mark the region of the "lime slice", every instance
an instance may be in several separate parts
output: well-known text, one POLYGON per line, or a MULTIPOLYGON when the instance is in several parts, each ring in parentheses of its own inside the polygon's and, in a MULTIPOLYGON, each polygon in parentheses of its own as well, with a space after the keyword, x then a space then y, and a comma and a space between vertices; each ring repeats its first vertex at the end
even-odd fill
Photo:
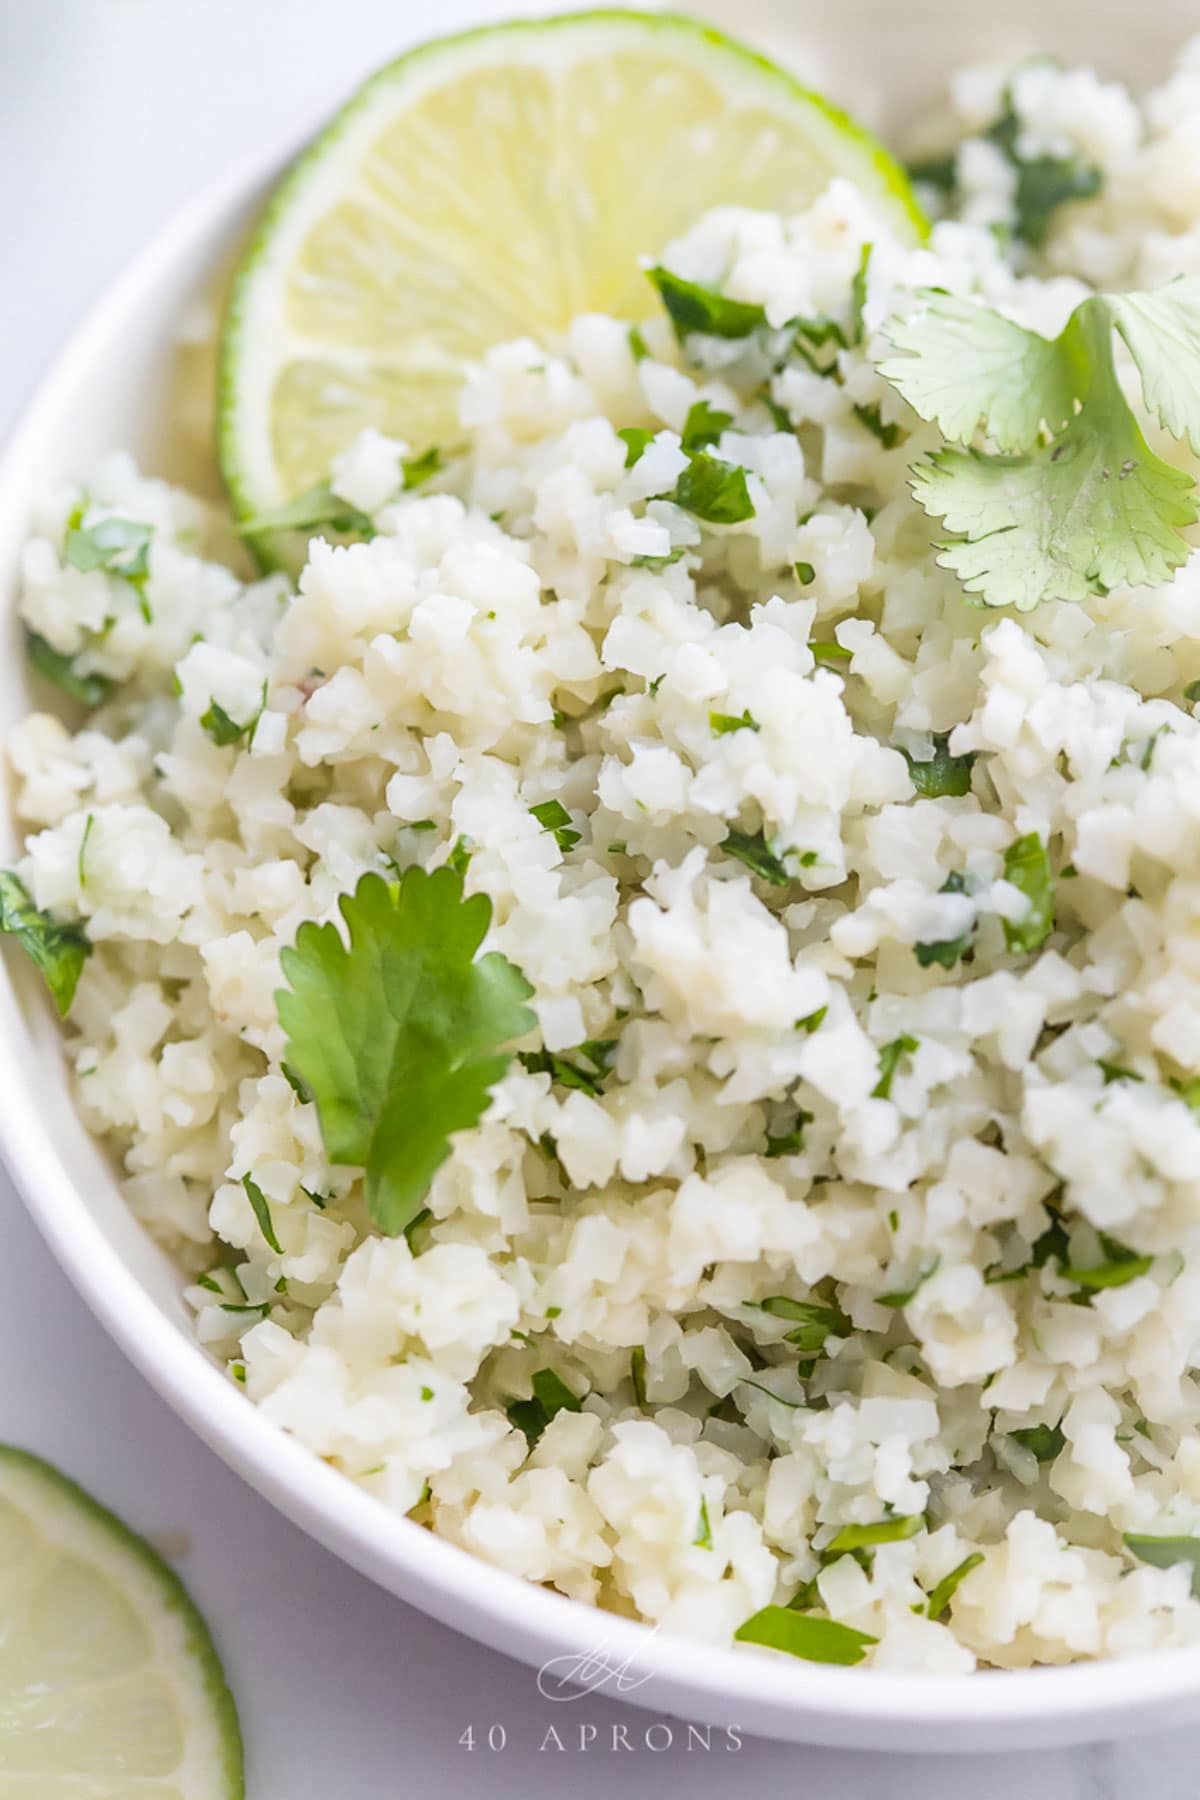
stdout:
POLYGON ((604 11, 489 27, 425 44, 374 75, 300 158, 275 192, 237 275, 227 318, 220 383, 220 449, 224 473, 241 519, 272 512, 326 478, 331 458, 369 424, 406 440, 419 452, 452 436, 463 364, 496 343, 522 334, 550 340, 580 311, 599 310, 636 321, 655 309, 658 297, 638 266, 713 206, 728 203, 785 210, 806 206, 838 173, 857 181, 908 240, 927 229, 903 172, 878 143, 835 108, 756 53, 683 16, 604 11))
POLYGON ((0 1800, 241 1800, 244 1793, 242 1747, 236 1711, 206 1626, 177 1577, 151 1548, 56 1469, 24 1451, 0 1447, 0 1800))

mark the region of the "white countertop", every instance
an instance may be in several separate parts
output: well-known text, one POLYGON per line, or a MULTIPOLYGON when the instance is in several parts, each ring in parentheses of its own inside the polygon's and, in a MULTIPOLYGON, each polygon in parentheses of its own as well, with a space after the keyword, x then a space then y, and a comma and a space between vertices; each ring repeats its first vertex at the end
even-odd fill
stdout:
MULTIPOLYGON (((714 1731, 711 1750, 688 1749, 677 1726, 670 1751, 645 1745, 653 1715, 594 1699, 557 1707, 539 1698, 531 1671, 474 1645, 377 1590, 288 1525, 180 1425, 112 1346, 60 1274, 0 1173, 0 1436, 47 1454, 171 1553, 213 1627, 241 1708, 248 1747, 250 1800, 388 1800, 429 1790, 492 1800, 599 1799, 617 1788, 670 1800, 704 1800, 732 1791, 816 1800, 957 1800, 967 1790, 973 1800, 1133 1800, 1152 1787, 1156 1800, 1194 1800, 1200 1729, 1111 1747, 974 1759, 843 1754, 746 1740, 734 1751, 714 1731), (613 1726, 625 1725, 629 1748, 613 1748, 613 1726)), ((176 205, 229 163, 311 116, 396 48, 405 0, 0 0, 0 239, 7 247, 0 314, 0 432, 8 426, 75 317, 176 205)), ((448 26, 487 11, 485 0, 442 0, 437 23, 448 26)))

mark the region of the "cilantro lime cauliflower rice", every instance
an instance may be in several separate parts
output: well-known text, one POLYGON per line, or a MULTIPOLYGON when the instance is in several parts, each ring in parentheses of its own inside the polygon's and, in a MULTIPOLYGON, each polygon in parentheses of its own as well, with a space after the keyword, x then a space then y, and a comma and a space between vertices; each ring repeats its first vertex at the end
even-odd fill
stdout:
POLYGON ((958 150, 924 163, 922 197, 947 214, 914 250, 840 179, 797 218, 719 208, 648 270, 666 304, 644 325, 584 314, 558 344, 505 343, 468 374, 457 441, 429 450, 368 431, 336 460, 301 574, 253 579, 227 521, 115 456, 43 505, 18 601, 35 664, 90 710, 79 731, 37 711, 10 739, 26 847, 4 889, 4 924, 43 965, 62 1007, 82 1115, 119 1158, 130 1206, 187 1263, 199 1337, 265 1414, 388 1506, 531 1582, 710 1643, 742 1639, 829 1661, 945 1671, 1051 1663, 1200 1641, 1191 1577, 1200 1553, 1200 725, 1200 561, 1180 535, 1194 516, 1197 302, 1200 263, 1200 46, 1142 108, 1088 72, 969 70, 953 84, 958 150))

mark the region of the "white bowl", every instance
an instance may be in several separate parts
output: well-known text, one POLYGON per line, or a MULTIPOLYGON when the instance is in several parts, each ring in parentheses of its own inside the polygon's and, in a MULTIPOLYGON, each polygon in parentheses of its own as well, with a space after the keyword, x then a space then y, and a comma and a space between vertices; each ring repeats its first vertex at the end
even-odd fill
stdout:
MULTIPOLYGON (((611 1666, 629 1664, 629 1674, 604 1690, 650 1708, 776 1737, 839 1746, 958 1751, 1066 1744, 1185 1720, 1200 1693, 1200 1649, 1124 1661, 967 1678, 830 1668, 698 1646, 592 1610, 483 1564, 379 1504, 271 1425, 197 1346, 175 1269, 128 1214, 107 1163, 74 1114, 56 1028, 37 978, 17 955, 4 955, 0 974, 0 1142, 29 1207, 60 1262, 99 1318, 168 1403, 231 1465, 286 1515, 379 1584, 474 1638, 535 1665, 555 1658, 560 1669, 602 1647, 611 1666)), ((165 415, 177 322, 245 229, 282 157, 274 154, 234 173, 190 206, 93 309, 45 383, 0 464, 0 589, 8 598, 5 657, 0 658, 0 734, 27 710, 28 694, 11 595, 33 498, 50 484, 79 475, 108 448, 131 445, 151 470, 191 479, 196 472, 165 415)), ((954 63, 988 52, 1047 47, 1140 81, 1156 77, 1199 16, 1193 0, 1144 5, 1130 39, 1124 0, 1015 0, 986 10, 947 0, 847 0, 785 30, 778 0, 743 0, 735 24, 825 79, 840 96, 893 91, 901 113, 920 111, 954 63)), ((10 859, 17 838, 6 823, 0 857, 10 859)), ((728 6, 706 9, 728 23, 728 6)))

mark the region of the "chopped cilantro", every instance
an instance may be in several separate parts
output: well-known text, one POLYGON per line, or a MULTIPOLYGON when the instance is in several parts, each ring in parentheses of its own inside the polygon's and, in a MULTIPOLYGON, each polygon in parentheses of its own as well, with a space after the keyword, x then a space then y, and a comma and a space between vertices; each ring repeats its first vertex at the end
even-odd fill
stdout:
POLYGON ((858 1525, 853 1524, 842 1527, 824 1548, 823 1555, 830 1558, 846 1553, 882 1544, 910 1539, 927 1527, 924 1515, 920 1513, 889 1518, 872 1524, 858 1525))
POLYGON ((76 514, 67 529, 64 544, 64 560, 69 566, 85 572, 98 569, 126 581, 136 592, 143 617, 148 623, 151 615, 144 592, 149 570, 149 549, 154 530, 150 525, 121 517, 108 517, 87 528, 80 523, 81 514, 76 514))
POLYGON ((636 1404, 644 1409, 647 1403, 646 1388, 646 1354, 643 1346, 636 1346, 631 1350, 630 1361, 630 1378, 636 1404))
POLYGON ((1018 839, 1007 847, 1004 858, 1004 878, 1026 896, 1028 907, 1023 918, 1016 921, 1002 920, 1007 949, 1018 953, 1030 953, 1039 948, 1054 929, 1054 880, 1045 846, 1036 834, 1030 833, 1018 839))
POLYGON ((697 1527, 692 1542, 694 1546, 709 1550, 713 1549, 713 1541, 710 1521, 705 1498, 701 1498, 697 1527))
POLYGON ((626 427, 618 430, 616 435, 626 445, 625 464, 626 471, 634 467, 656 435, 654 431, 639 427, 626 427))
POLYGON ((926 1613, 931 1620, 938 1620, 945 1613, 959 1585, 972 1570, 984 1562, 983 1552, 972 1552, 942 1578, 930 1593, 926 1613))
POLYGON ((82 970, 92 947, 81 925, 57 923, 48 913, 38 910, 20 879, 13 873, 0 871, 0 933, 12 935, 24 952, 42 972, 61 1016, 65 1017, 71 1006, 82 970))
POLYGON ((337 532, 373 536, 374 528, 369 516, 334 493, 328 482, 314 485, 289 502, 273 510, 241 521, 238 528, 242 535, 251 536, 283 530, 314 530, 324 525, 337 532))
POLYGON ((759 1303, 759 1308, 771 1316, 794 1322, 797 1328, 788 1332, 784 1340, 804 1356, 821 1354, 827 1336, 847 1337, 851 1329, 850 1322, 838 1307, 810 1301, 797 1301, 788 1296, 771 1296, 759 1303))
POLYGON ((1200 700, 1200 680, 1190 682, 1186 685, 1183 691, 1183 698, 1192 703, 1200 700))
POLYGON ((1061 1262, 1060 1269, 1062 1277, 1089 1292, 1122 1286, 1148 1272, 1154 1260, 1151 1255, 1140 1255, 1109 1235, 1097 1233, 1104 1260, 1095 1264, 1082 1266, 1061 1262))
POLYGON ((211 699, 208 708, 198 722, 219 747, 230 747, 251 740, 266 706, 268 683, 264 678, 258 710, 243 724, 236 723, 215 699, 211 699))
POLYGON ((451 1134, 477 1122, 510 1058, 501 1047, 530 1030, 537 1021, 524 1003, 532 991, 518 969, 496 952, 475 960, 492 915, 486 895, 463 899, 462 877, 445 867, 430 874, 413 867, 393 886, 369 873, 339 903, 349 942, 333 923, 305 922, 280 959, 287 986, 276 993, 277 1010, 286 1038, 286 1061, 313 1094, 329 1160, 365 1168, 367 1206, 373 1222, 386 1236, 398 1234, 417 1212, 434 1173, 449 1154, 451 1134))
POLYGON ((445 867, 460 878, 465 874, 474 847, 472 839, 466 834, 461 834, 455 841, 446 859, 445 867))
POLYGON ((1021 127, 1010 97, 1003 114, 986 132, 986 137, 1001 150, 1018 175, 1015 198, 1017 236, 1036 249, 1043 243, 1055 212, 1065 203, 1090 199, 1100 191, 1103 179, 1101 170, 1076 154, 1065 157, 1042 155, 1027 158, 1018 151, 1021 127))
POLYGON ((900 437, 900 426, 893 422, 884 422, 878 405, 855 405, 853 409, 854 415, 858 420, 879 442, 885 450, 894 448, 900 437))
POLYGON ((572 827, 569 813, 559 800, 553 799, 532 806, 529 810, 534 819, 542 826, 543 830, 552 832, 560 850, 564 852, 568 851, 580 841, 581 833, 572 827))
POLYGON ((1039 1463, 1052 1461, 1059 1455, 1065 1444, 1065 1437, 1061 1427, 1041 1424, 1036 1426, 1012 1430, 1008 1434, 1011 1438, 1034 1456, 1039 1463))
POLYGON ((762 306, 730 299, 719 292, 685 280, 660 265, 647 270, 649 278, 658 290, 679 339, 694 332, 734 339, 746 337, 766 323, 766 315, 762 306))
POLYGON ((866 336, 864 314, 869 266, 874 246, 869 242, 862 246, 859 263, 851 282, 851 304, 852 342, 859 345, 866 336))
POLYGON ((682 449, 690 454, 715 444, 723 431, 733 423, 733 416, 727 412, 712 408, 706 400, 700 399, 691 406, 687 415, 681 436, 682 449))
POLYGON ((889 1099, 895 1074, 902 1058, 915 1052, 919 1047, 919 1040, 907 1034, 903 1034, 881 1048, 879 1054, 879 1078, 870 1096, 885 1099, 889 1099))
POLYGON ((86 870, 86 853, 88 844, 95 822, 95 815, 89 811, 86 817, 77 855, 77 871, 78 883, 81 890, 86 886, 87 877, 86 870))
POLYGON ((852 659, 853 652, 835 641, 829 640, 818 640, 809 642, 809 649, 815 660, 828 664, 847 663, 852 659))
POLYGON ((627 339, 635 364, 649 357, 650 353, 640 328, 635 323, 628 328, 627 339))
POLYGON ((28 662, 35 673, 59 689, 70 699, 90 710, 99 706, 108 696, 114 684, 109 678, 99 673, 81 673, 77 666, 77 658, 60 653, 44 638, 27 628, 25 632, 25 649, 28 662))
MULTIPOLYGON (((795 577, 801 586, 811 585, 815 578, 815 567, 808 561, 796 561, 793 566, 795 577)), ((809 645, 815 656, 817 653, 817 646, 809 645)), ((840 646, 835 647, 840 650, 840 646)))
POLYGON ((878 1641, 875 1637, 822 1616, 798 1612, 784 1606, 768 1605, 747 1619, 733 1634, 738 1641, 761 1645, 813 1662, 853 1666, 862 1661, 868 1647, 878 1641))
POLYGON ((402 484, 405 491, 412 490, 430 479, 444 467, 443 452, 436 446, 431 446, 419 455, 401 460, 402 484))
POLYGON ((1121 1081, 1142 1082, 1145 1078, 1136 1072, 1117 1063, 1102 1058, 1097 1061, 1102 1075, 1104 1086, 1121 1081))
POLYGON ((732 734, 744 729, 759 733, 761 728, 759 724, 746 709, 738 716, 710 710, 708 715, 711 734, 717 736, 732 734))
POLYGON ((260 1187, 248 1173, 243 1178, 243 1187, 263 1237, 270 1249, 282 1255, 282 1248, 274 1228, 268 1202, 260 1187))
POLYGON ((826 1005, 817 1009, 812 1013, 796 1021, 794 1029, 803 1031, 810 1035, 816 1031, 823 1022, 828 1012, 828 1006, 826 1005))
POLYGON ((792 879, 780 859, 768 845, 763 832, 748 833, 732 828, 720 845, 725 852, 740 861, 756 876, 775 886, 782 887, 791 886, 792 879))
POLYGON ((940 1265, 941 1259, 940 1254, 934 1254, 922 1260, 916 1275, 911 1284, 904 1290, 883 1295, 876 1296, 876 1303, 893 1310, 901 1309, 910 1302, 922 1285, 935 1274, 940 1265))
POLYGON ((1191 1536, 1157 1535, 1126 1533, 1122 1537, 1126 1546, 1140 1561, 1159 1568, 1167 1568, 1179 1563, 1190 1564, 1192 1593, 1200 1598, 1200 1538, 1191 1536))
POLYGON ((692 456, 668 498, 706 523, 732 525, 753 517, 755 510, 748 490, 745 470, 700 451, 692 456))
POLYGON ((906 750, 902 752, 905 757, 913 787, 919 796, 929 798, 965 796, 970 790, 974 753, 951 755, 948 746, 948 735, 935 734, 932 739, 933 750, 930 758, 918 760, 906 750))
POLYGON ((553 1370, 547 1369, 536 1370, 531 1381, 533 1394, 531 1399, 514 1401, 507 1409, 507 1415, 511 1423, 525 1435, 529 1449, 532 1450, 550 1422, 561 1411, 581 1412, 581 1401, 553 1370))
POLYGON ((794 1124, 787 1132, 777 1136, 767 1135, 764 1153, 768 1159, 799 1153, 803 1148, 805 1126, 812 1122, 813 1114, 798 1108, 794 1124))

